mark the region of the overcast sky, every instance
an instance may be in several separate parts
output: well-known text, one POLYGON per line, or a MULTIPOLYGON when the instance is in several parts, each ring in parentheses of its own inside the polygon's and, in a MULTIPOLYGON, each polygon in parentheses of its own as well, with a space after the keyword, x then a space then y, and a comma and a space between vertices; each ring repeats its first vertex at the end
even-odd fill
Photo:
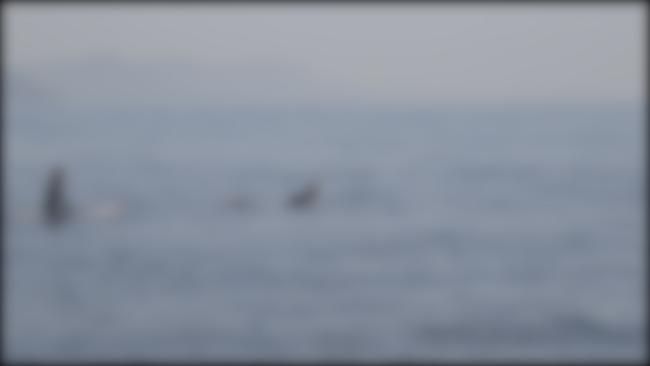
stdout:
POLYGON ((164 5, 42 5, 13 3, 5 6, 6 70, 20 88, 36 90, 65 102, 92 105, 175 105, 335 103, 425 104, 438 103, 562 103, 641 102, 644 82, 644 5, 478 5, 342 5, 226 5, 212 4, 176 6, 164 5))

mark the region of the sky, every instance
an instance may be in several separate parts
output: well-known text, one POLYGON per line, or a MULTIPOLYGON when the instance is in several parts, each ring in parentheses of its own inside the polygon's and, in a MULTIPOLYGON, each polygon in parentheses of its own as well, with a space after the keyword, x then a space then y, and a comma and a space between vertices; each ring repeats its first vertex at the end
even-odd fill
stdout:
POLYGON ((5 71, 9 77, 9 96, 37 97, 70 105, 113 107, 170 105, 177 106, 337 104, 425 105, 436 104, 642 103, 645 74, 644 4, 570 5, 565 4, 481 5, 418 4, 402 5, 361 4, 353 5, 319 4, 302 5, 278 4, 127 5, 118 3, 53 5, 12 3, 5 6, 5 71))

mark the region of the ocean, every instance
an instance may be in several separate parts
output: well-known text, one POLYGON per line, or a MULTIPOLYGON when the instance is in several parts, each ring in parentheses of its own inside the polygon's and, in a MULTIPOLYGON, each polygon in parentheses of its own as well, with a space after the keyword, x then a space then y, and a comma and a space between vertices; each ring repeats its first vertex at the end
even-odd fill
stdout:
POLYGON ((645 359, 644 115, 641 107, 593 105, 589 106, 434 107, 344 106, 337 107, 255 108, 216 107, 182 111, 169 108, 98 110, 33 111, 5 118, 5 230, 4 234, 5 316, 5 356, 8 361, 223 361, 240 360, 305 361, 590 360, 613 359, 636 361, 645 359), (40 213, 47 175, 55 164, 65 167, 68 197, 76 215, 65 225, 53 228, 43 224, 40 213), (297 211, 286 204, 289 196, 314 181, 321 189, 314 207, 297 211), (236 196, 251 204, 248 210, 237 210, 227 204, 236 196))

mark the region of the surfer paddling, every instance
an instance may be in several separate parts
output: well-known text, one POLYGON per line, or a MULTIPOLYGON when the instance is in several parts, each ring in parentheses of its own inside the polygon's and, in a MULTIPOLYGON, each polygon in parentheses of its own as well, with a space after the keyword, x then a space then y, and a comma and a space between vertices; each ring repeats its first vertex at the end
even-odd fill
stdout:
POLYGON ((288 204, 290 208, 297 209, 305 209, 314 206, 318 199, 320 192, 320 186, 315 183, 311 183, 306 186, 301 190, 295 193, 289 197, 288 204))
POLYGON ((50 226, 56 226, 61 224, 69 218, 70 211, 65 196, 65 173, 62 167, 58 166, 52 169, 47 180, 43 210, 43 215, 46 223, 50 226))

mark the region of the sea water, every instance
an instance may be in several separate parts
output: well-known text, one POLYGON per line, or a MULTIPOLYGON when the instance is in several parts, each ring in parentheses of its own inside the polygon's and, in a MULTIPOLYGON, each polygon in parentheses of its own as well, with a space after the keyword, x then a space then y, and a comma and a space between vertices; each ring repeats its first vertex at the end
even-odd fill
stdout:
POLYGON ((618 106, 502 107, 356 107, 170 109, 33 112, 5 119, 5 349, 8 360, 32 361, 109 360, 193 360, 357 361, 408 360, 551 360, 644 359, 644 273, 643 114, 641 108, 618 106), (70 223, 54 228, 44 226, 40 214, 47 173, 57 163, 67 170, 67 195, 75 211, 70 223), (312 208, 296 211, 286 205, 288 197, 312 181, 321 185, 320 197, 312 208), (234 210, 226 204, 231 197, 243 197, 252 205, 249 211, 234 210), (107 204, 121 209, 107 217, 91 214, 107 204))

